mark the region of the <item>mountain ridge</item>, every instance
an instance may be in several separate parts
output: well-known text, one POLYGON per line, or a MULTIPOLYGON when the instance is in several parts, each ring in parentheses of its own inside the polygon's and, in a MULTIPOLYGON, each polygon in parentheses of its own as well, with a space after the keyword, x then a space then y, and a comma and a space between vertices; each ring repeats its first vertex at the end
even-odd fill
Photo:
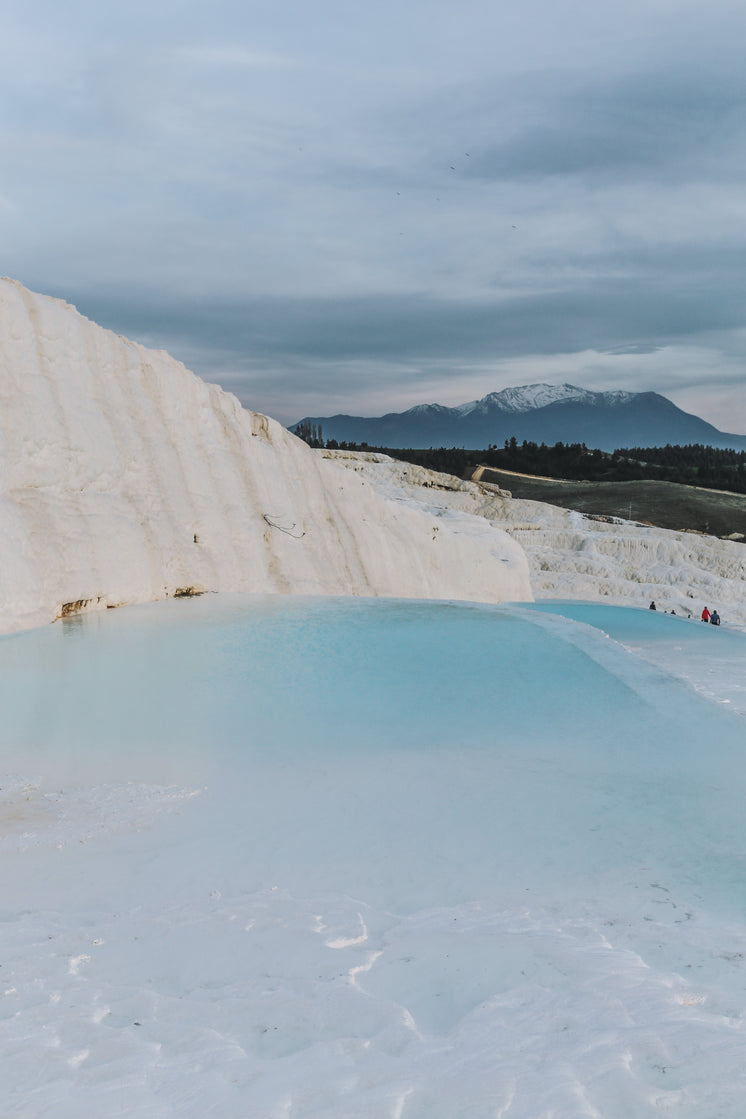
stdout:
POLYGON ((602 391, 583 389, 568 383, 557 385, 538 383, 492 391, 481 399, 452 407, 438 404, 419 404, 401 413, 390 412, 376 418, 340 414, 324 417, 306 417, 289 428, 295 432, 304 425, 321 427, 325 440, 388 447, 425 447, 433 446, 483 448, 513 438, 537 442, 585 442, 589 447, 609 451, 621 447, 697 443, 746 451, 746 435, 723 432, 701 418, 684 411, 657 392, 631 392, 621 389, 602 391))

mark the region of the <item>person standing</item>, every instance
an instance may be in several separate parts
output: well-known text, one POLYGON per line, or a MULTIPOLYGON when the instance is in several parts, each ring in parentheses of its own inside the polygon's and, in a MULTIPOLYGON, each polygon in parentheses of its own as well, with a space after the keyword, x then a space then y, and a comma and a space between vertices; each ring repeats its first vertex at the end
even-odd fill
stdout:
POLYGON ((710 618, 710 613, 706 605, 703 609, 701 616, 701 620, 704 622, 709 622, 710 618))

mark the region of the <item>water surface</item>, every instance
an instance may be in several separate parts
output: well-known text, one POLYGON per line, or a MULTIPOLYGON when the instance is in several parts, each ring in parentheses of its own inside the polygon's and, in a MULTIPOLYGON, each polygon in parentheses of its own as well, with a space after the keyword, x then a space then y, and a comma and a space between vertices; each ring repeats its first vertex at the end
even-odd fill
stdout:
MULTIPOLYGON (((388 601, 208 596, 87 616, 0 641, 0 765, 5 829, 0 839, 7 1016, 0 1020, 12 1114, 99 1115, 112 1094, 137 1081, 127 1115, 261 1115, 338 1116, 578 1115, 731 1114, 744 1086, 737 1041, 742 1026, 746 769, 742 720, 640 654, 669 639, 676 619, 651 613, 555 604, 538 608, 388 601)), ((686 656, 722 658, 724 645, 682 620, 674 640, 686 656)))

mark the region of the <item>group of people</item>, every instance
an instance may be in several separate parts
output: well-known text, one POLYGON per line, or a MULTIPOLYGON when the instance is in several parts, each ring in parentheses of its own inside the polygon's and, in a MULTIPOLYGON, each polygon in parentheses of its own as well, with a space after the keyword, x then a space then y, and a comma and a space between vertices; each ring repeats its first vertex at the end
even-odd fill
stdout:
MULTIPOLYGON (((715 625, 720 625, 721 620, 716 608, 711 613, 706 605, 702 610, 701 619, 703 622, 715 625)), ((656 611, 657 607, 654 600, 649 603, 649 610, 656 611)), ((675 615, 675 610, 672 609, 670 614, 675 615)))

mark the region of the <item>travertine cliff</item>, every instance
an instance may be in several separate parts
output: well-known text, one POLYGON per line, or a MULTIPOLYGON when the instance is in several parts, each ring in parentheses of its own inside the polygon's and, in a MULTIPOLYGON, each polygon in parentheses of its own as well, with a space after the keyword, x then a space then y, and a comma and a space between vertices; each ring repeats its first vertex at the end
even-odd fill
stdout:
POLYGON ((148 601, 194 590, 454 598, 489 602, 531 599, 528 565, 522 548, 502 529, 460 510, 430 510, 401 493, 394 501, 341 465, 323 461, 275 421, 243 409, 235 397, 201 380, 164 352, 153 352, 97 326, 64 302, 31 293, 14 280, 0 280, 0 632, 41 624, 72 611, 148 601))

